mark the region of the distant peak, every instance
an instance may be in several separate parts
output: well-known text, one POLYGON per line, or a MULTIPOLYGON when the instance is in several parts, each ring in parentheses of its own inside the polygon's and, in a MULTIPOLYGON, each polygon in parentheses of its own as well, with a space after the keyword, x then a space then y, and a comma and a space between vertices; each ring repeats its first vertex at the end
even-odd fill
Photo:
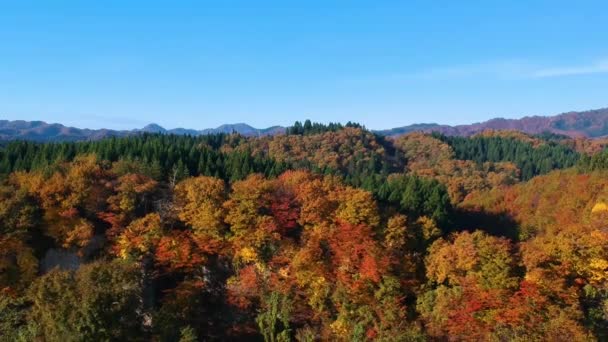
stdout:
POLYGON ((234 123, 232 124, 224 124, 218 127, 219 128, 228 127, 243 128, 241 127, 248 128, 253 128, 252 126, 245 123, 234 123))
POLYGON ((166 132, 166 129, 159 125, 155 123, 151 123, 142 128, 141 131, 145 132, 156 133, 162 133, 166 132))

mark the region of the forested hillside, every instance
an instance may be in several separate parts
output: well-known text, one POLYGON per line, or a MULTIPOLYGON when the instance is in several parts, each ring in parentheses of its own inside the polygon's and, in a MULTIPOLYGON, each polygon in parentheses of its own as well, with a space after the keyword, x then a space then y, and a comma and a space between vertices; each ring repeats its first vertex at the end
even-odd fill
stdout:
POLYGON ((450 137, 437 133, 412 133, 395 138, 382 137, 355 123, 325 125, 307 122, 289 127, 285 135, 250 137, 233 134, 194 136, 149 133, 84 142, 42 143, 15 140, 0 147, 0 340, 81 341, 101 340, 168 341, 247 340, 272 341, 542 341, 588 341, 608 339, 608 154, 600 143, 550 134, 534 136, 512 131, 488 131, 469 137, 450 137))

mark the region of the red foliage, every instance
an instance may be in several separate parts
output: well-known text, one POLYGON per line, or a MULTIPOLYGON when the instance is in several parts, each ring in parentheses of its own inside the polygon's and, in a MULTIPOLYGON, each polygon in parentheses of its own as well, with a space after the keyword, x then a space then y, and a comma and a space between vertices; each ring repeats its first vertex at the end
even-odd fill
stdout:
POLYGON ((330 244, 334 257, 333 261, 337 278, 341 282, 351 289, 356 290, 362 286, 368 281, 376 283, 380 281, 380 275, 385 272, 388 265, 388 258, 384 257, 380 257, 379 249, 376 242, 372 239, 372 232, 370 228, 364 225, 354 225, 340 220, 335 232, 330 240, 330 244))
POLYGON ((179 271, 189 271, 198 266, 202 266, 205 260, 205 257, 196 244, 189 232, 181 232, 175 231, 170 235, 162 237, 157 245, 155 257, 157 264, 161 265, 170 272, 179 271))
POLYGON ((68 218, 68 219, 77 217, 78 215, 78 211, 76 208, 72 207, 70 207, 70 208, 60 212, 59 215, 64 218, 68 218))
POLYGON ((549 303, 548 298, 541 294, 540 290, 536 284, 526 281, 521 281, 520 288, 509 300, 509 302, 505 309, 497 316, 496 320, 501 323, 510 326, 524 326, 530 328, 537 326, 543 321, 543 312, 549 303))
POLYGON ((191 234, 190 237, 196 246, 198 252, 208 255, 217 254, 222 252, 224 245, 223 241, 209 237, 210 236, 191 234))
POLYGON ((371 340, 374 340, 378 334, 375 328, 369 328, 366 332, 366 337, 371 340))
POLYGON ((297 227, 298 223, 297 222, 300 214, 299 206, 294 195, 293 194, 282 189, 279 189, 274 195, 271 202, 270 207, 271 212, 277 223, 279 232, 283 234, 292 229, 297 227))
POLYGON ((491 317, 493 311, 498 309, 503 306, 504 291, 495 289, 484 289, 472 282, 468 282, 462 286, 462 295, 461 299, 458 303, 454 303, 447 315, 448 319, 445 324, 445 328, 449 335, 457 339, 470 340, 484 340, 494 328, 491 317), (484 316, 489 316, 485 320, 484 316))
POLYGON ((256 270, 254 265, 249 265, 240 270, 237 277, 234 282, 229 283, 227 288, 228 292, 228 297, 227 299, 228 303, 241 309, 248 309, 252 304, 252 299, 257 296, 260 288, 260 284, 256 270))

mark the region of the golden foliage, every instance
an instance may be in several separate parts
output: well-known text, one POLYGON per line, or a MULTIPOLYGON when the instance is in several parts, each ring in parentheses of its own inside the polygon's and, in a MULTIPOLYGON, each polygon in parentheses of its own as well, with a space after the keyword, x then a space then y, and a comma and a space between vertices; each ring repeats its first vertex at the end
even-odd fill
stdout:
POLYGON ((152 253, 154 248, 162 236, 162 226, 160 217, 156 212, 131 222, 119 236, 116 242, 115 249, 115 253, 123 259, 138 259, 150 253, 152 253))
POLYGON ((188 178, 177 184, 175 188, 175 201, 178 212, 178 216, 183 222, 192 227, 195 234, 201 234, 216 238, 222 238, 223 232, 225 211, 222 205, 225 200, 225 183, 220 179, 210 177, 200 176, 198 177, 188 178))
POLYGON ((507 239, 489 236, 479 230, 471 233, 465 231, 452 236, 452 242, 441 239, 432 244, 425 262, 427 269, 427 277, 438 283, 447 283, 454 286, 470 280, 472 278, 483 287, 487 289, 505 289, 517 286, 517 278, 512 274, 515 263, 512 256, 512 247, 507 239))

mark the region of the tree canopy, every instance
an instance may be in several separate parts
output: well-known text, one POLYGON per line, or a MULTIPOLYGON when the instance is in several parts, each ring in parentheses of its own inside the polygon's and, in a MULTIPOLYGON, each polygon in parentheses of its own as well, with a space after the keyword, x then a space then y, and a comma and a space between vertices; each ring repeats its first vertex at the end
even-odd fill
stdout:
POLYGON ((95 340, 174 341, 239 340, 290 341, 422 341, 431 340, 466 341, 607 340, 608 325, 608 184, 605 164, 606 152, 576 152, 573 146, 589 146, 593 143, 551 136, 531 136, 515 132, 488 132, 471 138, 415 133, 396 138, 383 138, 356 124, 315 124, 305 120, 278 136, 248 137, 236 135, 183 136, 146 134, 97 141, 42 144, 16 140, 0 148, 0 340, 81 341, 95 340))

